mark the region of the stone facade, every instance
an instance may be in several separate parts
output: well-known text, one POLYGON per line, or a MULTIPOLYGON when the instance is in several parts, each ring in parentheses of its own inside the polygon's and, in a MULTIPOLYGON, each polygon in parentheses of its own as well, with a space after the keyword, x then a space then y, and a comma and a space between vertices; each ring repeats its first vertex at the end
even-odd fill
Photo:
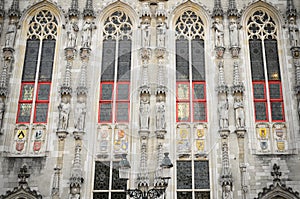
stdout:
POLYGON ((164 197, 169 199, 208 198, 216 199, 221 198, 299 198, 300 184, 299 125, 300 105, 300 14, 300 1, 296 0, 107 0, 100 1, 83 0, 0 0, 0 31, 2 52, 0 84, 0 198, 16 198, 16 194, 25 198, 124 198, 123 183, 117 180, 117 165, 124 153, 132 166, 127 188, 159 186, 162 182, 160 165, 167 151, 174 166, 170 169, 172 175, 164 197), (256 68, 261 57, 263 66, 260 72, 265 74, 264 80, 256 79, 256 68), (204 70, 199 69, 199 79, 190 79, 197 74, 193 70, 202 60, 205 66, 204 70), (184 69, 175 66, 179 64, 188 63, 188 77, 184 77, 184 69), (107 70, 107 60, 119 67, 111 72, 107 70), (176 41, 187 41, 188 52, 180 52, 180 46, 185 44, 176 41), (270 90, 275 89, 277 84, 280 88, 279 98, 274 97, 270 90), (111 103, 111 117, 101 107, 111 103), (261 85, 265 85, 262 98, 255 90, 261 85), (111 99, 102 94, 112 85, 111 99), (50 72, 43 67, 43 60, 53 66, 50 72), (262 50, 261 55, 254 58, 258 44, 262 50), (258 115, 259 109, 267 105, 264 115, 258 115), (119 48, 110 61, 109 52, 119 48), (40 114, 38 107, 46 106, 46 111, 40 114), (49 94, 39 91, 42 87, 48 88, 49 94), (33 60, 29 52, 36 53, 37 60, 33 60), (36 64, 37 70, 32 73, 32 62, 36 64), (184 88, 190 97, 184 99, 184 88), (204 91, 197 96, 198 87, 204 91), (275 41, 278 49, 272 48, 275 41), (277 109, 283 110, 278 116, 277 109), (113 73, 113 80, 108 78, 113 73))

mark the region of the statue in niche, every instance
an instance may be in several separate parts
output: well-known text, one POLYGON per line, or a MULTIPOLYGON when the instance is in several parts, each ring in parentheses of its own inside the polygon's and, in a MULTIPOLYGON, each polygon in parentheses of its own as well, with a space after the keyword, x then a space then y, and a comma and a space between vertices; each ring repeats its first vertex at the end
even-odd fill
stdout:
POLYGON ((67 97, 62 97, 62 100, 59 106, 58 105, 59 113, 59 129, 62 130, 66 130, 68 128, 69 116, 71 107, 70 102, 69 102, 67 97))
POLYGON ((229 125, 228 120, 228 101, 227 99, 220 101, 218 106, 219 118, 219 124, 221 129, 228 128, 229 125))
POLYGON ((235 118, 236 128, 244 128, 245 126, 245 122, 244 107, 243 103, 242 96, 239 96, 235 99, 234 104, 235 118))
POLYGON ((226 199, 233 199, 233 193, 231 189, 231 185, 230 184, 226 184, 223 189, 223 197, 221 198, 226 199))
POLYGON ((8 47, 12 47, 14 46, 14 42, 16 33, 16 24, 14 22, 10 22, 7 29, 6 33, 5 46, 8 47))
POLYGON ((87 48, 89 48, 91 46, 92 32, 93 29, 96 28, 93 23, 89 21, 85 21, 83 26, 82 41, 82 47, 87 48))
POLYGON ((238 30, 238 26, 236 22, 237 21, 232 20, 229 25, 230 37, 230 42, 231 46, 239 46, 238 39, 239 41, 238 30))
POLYGON ((67 47, 75 47, 77 42, 77 33, 79 29, 77 24, 74 22, 70 21, 66 24, 67 40, 67 47))
POLYGON ((217 18, 215 22, 213 23, 213 27, 215 31, 215 46, 218 47, 224 47, 224 28, 222 22, 219 22, 221 21, 217 18))
POLYGON ((157 113, 156 120, 156 126, 157 130, 161 130, 165 129, 166 125, 165 120, 165 102, 163 98, 165 97, 161 95, 159 95, 159 97, 158 101, 156 105, 156 115, 157 113))
POLYGON ((78 99, 78 101, 76 107, 76 113, 75 128, 78 130, 82 130, 80 131, 84 130, 85 121, 86 113, 86 105, 84 97, 80 96, 78 99))
POLYGON ((289 22, 288 29, 289 29, 290 37, 291 45, 294 47, 299 45, 299 29, 294 18, 291 18, 289 22))
POLYGON ((140 105, 140 128, 143 129, 149 129, 149 122, 150 110, 150 106, 149 102, 150 104, 148 97, 146 95, 142 95, 140 105))
POLYGON ((142 41, 143 47, 149 47, 150 45, 150 30, 149 26, 151 26, 147 23, 146 23, 142 25, 142 41))
POLYGON ((157 29, 157 47, 165 47, 165 38, 166 34, 165 36, 166 30, 166 23, 161 22, 161 23, 158 24, 157 29))

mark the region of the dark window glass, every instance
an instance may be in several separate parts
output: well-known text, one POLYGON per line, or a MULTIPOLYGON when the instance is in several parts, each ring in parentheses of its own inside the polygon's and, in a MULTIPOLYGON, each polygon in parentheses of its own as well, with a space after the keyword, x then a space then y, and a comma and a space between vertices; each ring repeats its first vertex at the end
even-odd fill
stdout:
POLYGON ((42 51, 41 62, 39 72, 39 81, 51 81, 52 77, 53 61, 54 60, 55 48, 56 41, 54 40, 43 40, 42 47, 42 51))
POLYGON ((253 84, 254 95, 254 99, 265 99, 265 95, 264 84, 253 84))
MULTIPOLYGON (((126 189, 127 181, 123 179, 121 179, 119 177, 119 169, 118 171, 119 162, 113 162, 112 179, 112 189, 115 190, 124 190, 125 187, 126 189)), ((120 195, 120 194, 119 192, 118 195, 118 196, 122 198, 126 195, 120 195)), ((111 197, 114 198, 116 197, 111 197)), ((125 194, 124 192, 123 194, 125 194)))
POLYGON ((119 49, 118 62, 118 66, 117 81, 129 81, 130 79, 130 75, 131 57, 131 40, 125 39, 121 40, 119 40, 119 49))
POLYGON ((95 163, 95 167, 94 184, 94 190, 108 190, 109 188, 109 182, 110 166, 110 162, 102 162, 96 161, 95 163))
POLYGON ((270 96, 271 99, 281 99, 280 84, 269 84, 270 96))
POLYGON ((18 122, 22 122, 21 123, 25 122, 29 123, 30 121, 30 119, 32 104, 30 103, 31 104, 27 103, 20 103, 19 105, 19 109, 18 122))
POLYGON ((191 46, 192 50, 191 55, 192 53, 192 80, 195 81, 204 81, 205 79, 205 72, 204 47, 204 41, 199 39, 196 39, 191 41, 191 46))
POLYGON ((260 120, 264 121, 267 120, 266 107, 266 103, 264 102, 255 102, 255 116, 256 120, 260 120))
POLYGON ((265 79, 264 70, 262 49, 262 45, 261 40, 249 40, 250 52, 251 71, 252 73, 252 80, 263 80, 265 79))
POLYGON ((34 84, 24 84, 23 83, 22 88, 21 100, 33 100, 34 84))
POLYGON ((192 192, 177 192, 177 199, 192 199, 192 192))
POLYGON ((127 103, 119 103, 121 102, 117 103, 117 121, 127 121, 129 120, 128 116, 128 112, 129 104, 127 103))
POLYGON ((104 193, 100 192, 102 193, 93 193, 93 199, 108 199, 108 193, 104 193))
POLYGON ((116 41, 111 39, 107 40, 104 40, 103 43, 103 49, 102 62, 101 79, 102 83, 104 81, 114 81, 115 61, 116 41))
POLYGON ((195 192, 195 199, 210 199, 210 192, 195 192))
POLYGON ((126 199, 126 193, 117 193, 113 192, 111 195, 111 198, 114 199, 126 199))
POLYGON ((117 94, 118 92, 117 96, 117 100, 128 100, 129 98, 129 84, 118 84, 118 89, 117 94))
POLYGON ((204 84, 194 84, 194 99, 205 99, 205 97, 204 84))
POLYGON ((271 108, 272 116, 272 120, 284 120, 283 113, 283 103, 281 102, 271 102, 271 108))
POLYGON ((177 189, 191 189, 192 187, 192 168, 191 161, 177 161, 177 189))
POLYGON ((271 80, 280 80, 280 75, 279 62, 277 46, 277 41, 275 40, 266 40, 264 41, 265 49, 266 59, 268 74, 268 79, 271 80))
POLYGON ((112 114, 112 104, 110 103, 101 103, 100 106, 100 121, 103 122, 111 122, 112 114))
POLYGON ((113 84, 102 84, 102 87, 101 100, 112 100, 112 94, 113 88, 113 84))
POLYGON ((35 122, 47 122, 47 117, 48 107, 48 103, 38 103, 37 105, 36 103, 35 122))
POLYGON ((38 100, 49 100, 50 88, 50 84, 39 84, 38 93, 38 100))
POLYGON ((206 114, 205 103, 195 102, 193 103, 194 107, 193 106, 194 110, 193 109, 194 116, 194 120, 197 121, 205 121, 206 119, 206 114))
POLYGON ((194 164, 194 176, 195 188, 198 189, 208 189, 210 188, 209 177, 209 168, 208 161, 195 161, 194 164))
POLYGON ((40 40, 27 40, 25 58, 23 70, 22 80, 23 82, 28 81, 35 81, 35 78, 37 65, 39 49, 40 40))
POLYGON ((184 39, 181 39, 176 41, 176 80, 179 81, 188 81, 189 79, 189 55, 188 40, 184 39))

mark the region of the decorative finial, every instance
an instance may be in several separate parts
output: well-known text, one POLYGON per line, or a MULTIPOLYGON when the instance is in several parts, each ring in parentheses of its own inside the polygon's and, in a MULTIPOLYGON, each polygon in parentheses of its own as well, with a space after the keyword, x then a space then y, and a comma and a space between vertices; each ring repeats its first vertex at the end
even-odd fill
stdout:
POLYGON ((234 62, 233 76, 233 80, 232 93, 243 93, 245 89, 243 83, 241 82, 240 81, 239 67, 237 62, 234 62))
POLYGON ((297 16, 297 11, 294 5, 294 4, 293 0, 287 0, 287 7, 286 14, 288 18, 292 18, 290 17, 296 18, 297 16))
POLYGON ((86 5, 83 11, 83 14, 84 18, 94 18, 95 16, 94 10, 93 7, 93 1, 91 0, 87 0, 86 3, 86 5))
POLYGON ((27 178, 31 177, 29 176, 31 175, 26 172, 28 172, 27 167, 25 164, 24 166, 20 168, 20 171, 18 175, 19 181, 19 186, 25 186, 29 185, 27 183, 27 178))
POLYGON ((69 18, 76 17, 74 18, 78 18, 80 14, 80 12, 78 6, 78 0, 72 0, 71 5, 71 6, 68 11, 69 18))
POLYGON ((19 5, 19 0, 13 0, 12 4, 8 11, 8 15, 10 18, 11 19, 19 19, 21 15, 19 5))
POLYGON ((233 16, 238 17, 239 13, 238 15, 238 11, 236 5, 236 1, 234 0, 229 0, 229 6, 227 12, 228 17, 229 17, 233 16))
POLYGON ((217 17, 218 16, 222 17, 224 13, 221 5, 221 0, 215 0, 214 2, 213 15, 212 13, 213 17, 217 17))
POLYGON ((228 91, 228 87, 225 83, 224 72, 224 61, 222 61, 224 60, 220 61, 218 66, 219 68, 219 79, 217 91, 220 93, 227 93, 228 91))
POLYGON ((274 177, 273 181, 274 183, 282 181, 280 179, 280 178, 282 174, 283 173, 279 172, 280 166, 279 166, 276 164, 274 164, 273 167, 273 171, 271 172, 271 176, 273 176, 274 177))

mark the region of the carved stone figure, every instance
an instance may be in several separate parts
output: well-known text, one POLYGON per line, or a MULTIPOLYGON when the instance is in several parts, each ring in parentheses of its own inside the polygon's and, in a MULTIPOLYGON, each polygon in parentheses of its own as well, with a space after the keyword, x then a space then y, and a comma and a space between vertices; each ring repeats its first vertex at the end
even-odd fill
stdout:
POLYGON ((58 105, 59 113, 59 129, 62 130, 66 130, 68 127, 69 118, 70 110, 71 108, 70 103, 66 97, 63 97, 61 102, 59 106, 58 105))
POLYGON ((141 99, 140 106, 140 128, 143 129, 149 129, 149 123, 150 107, 149 101, 147 97, 148 96, 143 95, 141 99))
POLYGON ((78 102, 76 106, 76 113, 75 128, 78 130, 84 130, 85 121, 86 113, 86 104, 84 100, 85 99, 79 98, 78 102))
POLYGON ((236 128, 244 128, 245 126, 245 119, 244 110, 243 99, 242 101, 241 97, 238 97, 234 102, 235 118, 236 128))
POLYGON ((213 23, 213 27, 215 31, 215 46, 219 47, 223 47, 224 45, 224 29, 223 25, 218 18, 217 18, 215 22, 213 23))
POLYGON ((289 28, 290 37, 291 45, 294 46, 298 46, 300 45, 299 40, 299 28, 297 26, 296 22, 294 18, 291 18, 290 20, 288 30, 289 28))
POLYGON ((219 124, 221 129, 228 128, 229 124, 228 123, 228 101, 227 99, 222 101, 221 101, 218 106, 219 118, 219 124))
POLYGON ((82 41, 82 47, 89 48, 91 45, 92 34, 92 30, 95 28, 93 24, 89 21, 85 21, 83 26, 82 41))
POLYGON ((77 38, 77 33, 79 29, 76 23, 74 22, 69 21, 66 25, 67 39, 67 47, 74 47, 76 46, 77 38))
POLYGON ((239 41, 238 32, 238 26, 236 22, 237 21, 231 21, 229 26, 230 36, 230 42, 231 46, 239 46, 238 39, 239 41))
POLYGON ((0 131, 2 127, 3 118, 5 109, 5 105, 4 98, 0 97, 0 131))
POLYGON ((165 129, 166 125, 165 120, 165 103, 163 99, 163 96, 160 95, 159 98, 159 100, 156 105, 156 126, 157 130, 161 130, 165 129))
POLYGON ((221 198, 226 199, 233 199, 233 193, 231 189, 231 185, 228 184, 224 186, 223 195, 223 197, 221 198))
POLYGON ((143 47, 149 47, 150 45, 150 32, 149 25, 150 24, 146 23, 142 25, 142 41, 143 47))
POLYGON ((11 22, 10 22, 7 29, 6 34, 5 46, 8 47, 13 47, 15 38, 16 31, 16 27, 15 23, 11 22))
POLYGON ((165 42, 166 24, 162 22, 157 26, 157 47, 165 47, 165 42))

